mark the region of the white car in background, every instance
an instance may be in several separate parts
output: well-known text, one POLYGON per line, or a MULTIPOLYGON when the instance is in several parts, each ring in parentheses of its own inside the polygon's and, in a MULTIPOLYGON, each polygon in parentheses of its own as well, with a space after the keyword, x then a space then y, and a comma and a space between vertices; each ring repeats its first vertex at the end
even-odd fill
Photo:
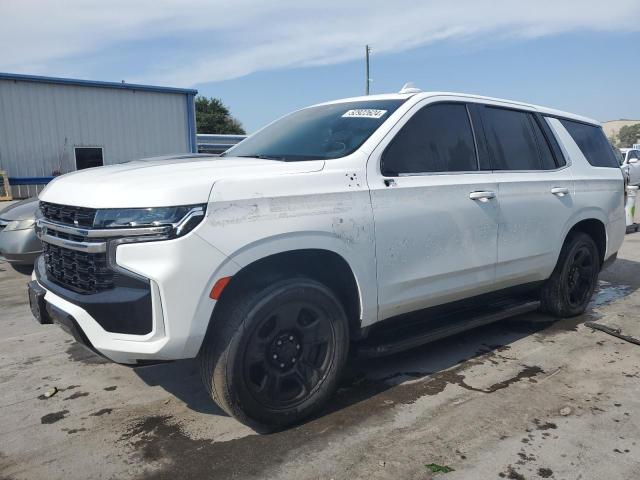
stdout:
POLYGON ((625 173, 628 179, 628 183, 631 185, 640 185, 640 149, 632 148, 619 148, 622 158, 621 167, 625 173))
POLYGON ((194 155, 93 168, 58 177, 41 192, 38 227, 44 246, 29 287, 30 305, 40 323, 59 323, 80 342, 115 362, 130 363, 199 357, 204 387, 226 413, 259 430, 277 429, 306 417, 331 398, 350 351, 372 356, 396 352, 513 315, 540 308, 557 318, 583 314, 595 289, 599 271, 615 259, 624 237, 623 177, 618 160, 596 120, 525 103, 461 94, 412 91, 347 99, 301 109, 270 124, 218 157, 194 155))

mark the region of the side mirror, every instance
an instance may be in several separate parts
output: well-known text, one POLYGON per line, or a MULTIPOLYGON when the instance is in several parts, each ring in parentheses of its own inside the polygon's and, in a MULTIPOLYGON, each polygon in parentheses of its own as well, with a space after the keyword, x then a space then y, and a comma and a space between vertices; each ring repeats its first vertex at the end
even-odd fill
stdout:
POLYGON ((632 158, 628 160, 629 165, 630 164, 633 164, 638 163, 639 160, 636 158, 632 158))

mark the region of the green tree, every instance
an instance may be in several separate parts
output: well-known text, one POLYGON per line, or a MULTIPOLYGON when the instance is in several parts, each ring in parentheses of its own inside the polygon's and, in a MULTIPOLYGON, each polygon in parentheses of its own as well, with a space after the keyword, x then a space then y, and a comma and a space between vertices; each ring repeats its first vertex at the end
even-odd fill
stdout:
POLYGON ((635 124, 621 127, 618 133, 618 142, 619 146, 624 147, 631 147, 633 144, 638 143, 638 139, 640 139, 640 122, 635 124))
POLYGON ((213 98, 208 98, 203 96, 199 96, 195 98, 196 115, 197 133, 210 134, 245 134, 245 131, 239 121, 232 116, 228 108, 219 99, 213 98))

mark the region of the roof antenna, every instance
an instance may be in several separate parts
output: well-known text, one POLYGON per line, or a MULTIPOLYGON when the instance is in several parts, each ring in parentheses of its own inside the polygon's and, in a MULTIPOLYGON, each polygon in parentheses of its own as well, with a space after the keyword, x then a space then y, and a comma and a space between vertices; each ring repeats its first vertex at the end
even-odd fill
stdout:
POLYGON ((412 82, 408 82, 404 84, 404 85, 398 93, 401 94, 411 94, 418 93, 422 91, 420 88, 415 87, 414 83, 412 82))

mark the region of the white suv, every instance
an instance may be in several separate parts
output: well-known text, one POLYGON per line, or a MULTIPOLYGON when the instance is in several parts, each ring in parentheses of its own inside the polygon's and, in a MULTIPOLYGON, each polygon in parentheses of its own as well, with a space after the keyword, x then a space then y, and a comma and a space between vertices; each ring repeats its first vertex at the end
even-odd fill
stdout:
POLYGON ((633 148, 621 148, 620 152, 622 156, 621 161, 621 168, 626 174, 630 185, 640 185, 640 150, 633 148))
POLYGON ((623 178, 617 160, 597 122, 576 115, 522 103, 461 94, 414 92, 338 100, 299 110, 268 125, 221 156, 174 156, 86 170, 58 177, 41 194, 39 229, 45 247, 29 287, 32 310, 41 323, 58 323, 89 347, 115 362, 132 363, 199 357, 206 390, 226 412, 257 429, 272 429, 295 422, 316 409, 331 396, 350 349, 362 355, 379 355, 400 350, 537 307, 558 317, 582 314, 595 288, 599 270, 614 259, 624 237, 623 178))

